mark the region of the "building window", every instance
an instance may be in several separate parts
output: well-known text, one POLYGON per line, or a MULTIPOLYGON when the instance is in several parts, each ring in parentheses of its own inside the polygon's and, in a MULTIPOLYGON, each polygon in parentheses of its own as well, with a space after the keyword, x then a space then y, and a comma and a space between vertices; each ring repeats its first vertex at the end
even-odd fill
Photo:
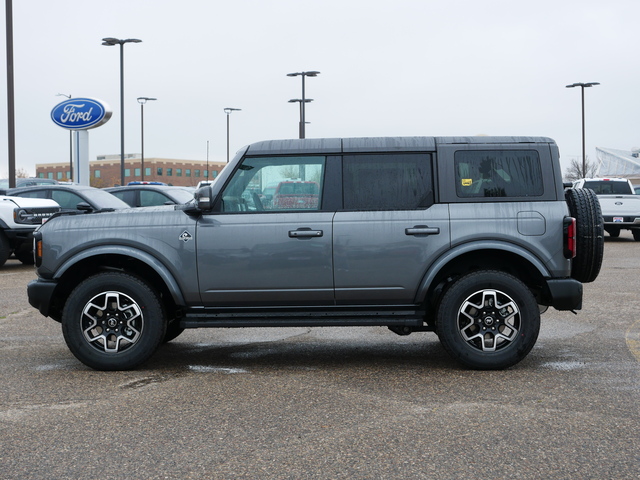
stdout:
POLYGON ((151 168, 145 168, 145 176, 150 176, 151 174, 151 168))
POLYGON ((162 176, 163 174, 163 169, 161 168, 157 168, 157 174, 158 176, 162 176))
POLYGON ((176 176, 181 177, 182 175, 182 169, 177 168, 176 171, 176 176))
POLYGON ((38 172, 38 178, 44 178, 44 173, 40 172, 39 174, 38 172))
POLYGON ((167 168, 166 172, 167 176, 172 176, 173 173, 172 168, 167 168))
POLYGON ((208 178, 209 174, 208 170, 205 170, 204 173, 204 177, 207 178, 208 178))
POLYGON ((141 175, 141 169, 139 168, 135 168, 134 172, 134 176, 138 177, 139 176, 141 175))
POLYGON ((67 178, 67 179, 71 180, 71 172, 69 171, 66 172, 67 178))
POLYGON ((185 172, 185 176, 187 177, 191 177, 191 169, 186 169, 185 172))
POLYGON ((130 169, 126 169, 124 170, 125 174, 125 177, 130 177, 131 175, 130 169))
POLYGON ((61 172, 57 172, 56 174, 57 180, 62 180, 63 177, 63 173, 61 172))
POLYGON ((214 171, 216 170, 212 171, 212 177, 215 179, 217 177, 218 171, 214 171))
POLYGON ((196 177, 200 177, 200 170, 198 169, 197 168, 194 172, 194 176, 196 177))
POLYGON ((53 179, 53 172, 48 172, 47 174, 47 178, 52 179, 53 179))
POLYGON ((99 170, 95 170, 94 173, 94 177, 97 178, 101 178, 101 171, 99 170))

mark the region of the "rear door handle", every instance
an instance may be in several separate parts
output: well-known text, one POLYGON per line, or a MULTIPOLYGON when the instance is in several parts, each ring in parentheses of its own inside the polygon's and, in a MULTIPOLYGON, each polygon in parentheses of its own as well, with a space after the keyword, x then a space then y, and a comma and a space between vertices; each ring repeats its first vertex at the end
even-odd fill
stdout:
POLYGON ((323 230, 312 230, 308 228, 303 228, 287 232, 290 238, 300 238, 319 237, 323 237, 323 230))
POLYGON ((417 236, 424 235, 436 235, 440 233, 440 227, 429 227, 425 225, 418 225, 411 228, 405 228, 405 235, 413 235, 417 236))

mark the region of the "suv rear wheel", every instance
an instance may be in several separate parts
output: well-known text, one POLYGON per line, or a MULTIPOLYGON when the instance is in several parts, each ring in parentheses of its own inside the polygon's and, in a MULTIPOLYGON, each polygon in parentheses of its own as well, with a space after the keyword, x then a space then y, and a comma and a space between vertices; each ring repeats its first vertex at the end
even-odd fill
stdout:
POLYGON ((478 369, 500 369, 510 367, 524 358, 533 347, 537 339, 540 326, 540 314, 535 298, 528 288, 517 278, 500 271, 480 271, 463 276, 451 285, 442 298, 437 315, 436 331, 443 346, 452 357, 467 367, 478 369))
POLYGON ((157 294, 143 281, 133 276, 121 273, 109 272, 92 276, 75 288, 68 298, 62 314, 62 328, 65 340, 72 353, 84 364, 98 370, 127 370, 135 367, 147 360, 156 350, 165 336, 166 328, 165 315, 157 294))

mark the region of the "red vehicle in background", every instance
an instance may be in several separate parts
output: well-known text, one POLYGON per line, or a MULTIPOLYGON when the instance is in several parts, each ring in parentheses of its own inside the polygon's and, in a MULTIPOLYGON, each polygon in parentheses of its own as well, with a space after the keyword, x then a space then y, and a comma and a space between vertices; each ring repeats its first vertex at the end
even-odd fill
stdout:
MULTIPOLYGON (((310 181, 287 180, 277 183, 271 200, 270 209, 274 210, 285 209, 317 209, 319 202, 319 183, 310 181)), ((264 191, 268 192, 269 188, 264 191)))

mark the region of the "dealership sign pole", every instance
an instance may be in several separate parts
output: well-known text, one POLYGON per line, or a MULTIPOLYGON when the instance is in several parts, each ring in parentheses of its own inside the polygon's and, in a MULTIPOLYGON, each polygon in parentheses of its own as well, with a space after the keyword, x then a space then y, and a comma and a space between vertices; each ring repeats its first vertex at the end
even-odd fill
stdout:
POLYGON ((111 118, 112 112, 110 108, 106 103, 96 99, 86 98, 73 98, 62 102, 54 107, 51 113, 51 118, 55 124, 65 129, 75 132, 75 138, 73 151, 75 182, 82 185, 89 185, 90 181, 88 137, 88 130, 103 125, 111 118))

